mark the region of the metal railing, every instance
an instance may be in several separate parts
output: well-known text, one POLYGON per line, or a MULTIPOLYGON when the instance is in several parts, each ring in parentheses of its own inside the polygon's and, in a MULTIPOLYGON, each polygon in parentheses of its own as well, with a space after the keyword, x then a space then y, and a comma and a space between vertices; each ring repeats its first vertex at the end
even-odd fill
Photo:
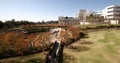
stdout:
POLYGON ((60 48, 60 42, 55 41, 57 42, 54 43, 54 45, 52 49, 47 56, 46 63, 56 63, 57 62, 57 58, 60 48))

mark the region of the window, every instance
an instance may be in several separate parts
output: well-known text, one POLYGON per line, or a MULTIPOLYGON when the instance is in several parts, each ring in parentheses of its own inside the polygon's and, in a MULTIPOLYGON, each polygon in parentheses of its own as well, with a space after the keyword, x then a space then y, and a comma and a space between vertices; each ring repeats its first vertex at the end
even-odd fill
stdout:
POLYGON ((120 14, 115 14, 117 15, 113 15, 117 17, 120 16, 120 14))
POLYGON ((112 13, 114 11, 108 11, 108 13, 112 13))
POLYGON ((120 13, 120 10, 115 10, 111 11, 108 11, 108 13, 116 12, 120 13))
POLYGON ((112 9, 114 7, 110 7, 107 9, 112 9))
POLYGON ((108 15, 108 17, 114 16, 112 15, 108 15))

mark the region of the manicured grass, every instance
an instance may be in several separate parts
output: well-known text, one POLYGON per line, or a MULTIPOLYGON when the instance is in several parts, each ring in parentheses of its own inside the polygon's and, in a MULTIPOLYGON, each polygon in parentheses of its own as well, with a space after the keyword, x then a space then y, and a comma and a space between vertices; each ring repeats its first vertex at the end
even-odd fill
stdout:
POLYGON ((99 40, 101 42, 105 42, 103 43, 109 42, 113 42, 117 45, 120 45, 120 38, 119 40, 120 36, 119 38, 120 32, 120 31, 116 31, 118 30, 114 31, 109 31, 105 33, 104 38, 99 40))
MULTIPOLYGON (((85 46, 85 43, 84 46, 89 47, 89 50, 85 51, 72 51, 71 49, 67 48, 65 48, 64 53, 72 55, 75 57, 75 62, 73 63, 120 63, 120 41, 119 36, 120 38, 120 30, 110 30, 108 31, 102 31, 92 32, 88 34, 89 38, 80 39, 80 40, 72 44, 72 45, 76 46, 80 46, 84 44, 79 43, 81 42, 80 41, 84 40, 85 41, 90 41, 94 43, 90 44, 86 44, 85 46)), ((78 49, 80 49, 79 47, 78 49)))
MULTIPOLYGON (((64 48, 64 61, 62 62, 67 63, 120 63, 120 38, 119 40, 120 34, 120 30, 111 30, 107 31, 100 31, 88 33, 88 38, 84 38, 77 41, 70 45, 76 46, 79 47, 74 49, 64 48), (84 41, 89 41, 87 42, 85 43, 83 43, 84 41), (89 48, 86 50, 84 49, 89 48), (82 40, 83 42, 81 43, 82 40), (88 43, 89 42, 90 42, 90 44, 88 43), (80 46, 85 46, 83 47, 80 46)), ((43 63, 41 62, 45 63, 45 62, 46 53, 45 52, 43 53, 39 53, 31 55, 25 56, 24 55, 21 59, 20 57, 11 58, 0 60, 0 62, 7 63, 7 62, 10 63, 31 63, 29 62, 34 63, 32 62, 36 63, 40 63, 38 62, 43 63)))

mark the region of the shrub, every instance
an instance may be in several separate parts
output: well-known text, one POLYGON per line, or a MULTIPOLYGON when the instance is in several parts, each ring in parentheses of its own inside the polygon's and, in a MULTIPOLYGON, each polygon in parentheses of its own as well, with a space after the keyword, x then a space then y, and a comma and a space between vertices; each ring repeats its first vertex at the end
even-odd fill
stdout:
POLYGON ((35 58, 37 59, 31 59, 26 62, 27 63, 44 63, 44 60, 39 58, 35 58))

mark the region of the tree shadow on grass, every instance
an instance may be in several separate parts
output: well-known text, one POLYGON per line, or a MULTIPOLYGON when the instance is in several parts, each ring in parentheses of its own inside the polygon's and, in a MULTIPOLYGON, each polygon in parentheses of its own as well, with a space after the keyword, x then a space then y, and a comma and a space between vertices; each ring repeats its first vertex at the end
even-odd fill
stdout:
POLYGON ((69 48, 71 49, 70 50, 75 52, 79 52, 91 50, 90 49, 88 46, 73 46, 69 48))
POLYGON ((85 45, 89 45, 94 43, 90 41, 88 41, 83 40, 78 43, 80 44, 85 45))
POLYGON ((58 59, 58 63, 73 63, 75 59, 76 58, 72 55, 64 53, 63 52, 65 46, 63 45, 61 45, 61 46, 58 59))

